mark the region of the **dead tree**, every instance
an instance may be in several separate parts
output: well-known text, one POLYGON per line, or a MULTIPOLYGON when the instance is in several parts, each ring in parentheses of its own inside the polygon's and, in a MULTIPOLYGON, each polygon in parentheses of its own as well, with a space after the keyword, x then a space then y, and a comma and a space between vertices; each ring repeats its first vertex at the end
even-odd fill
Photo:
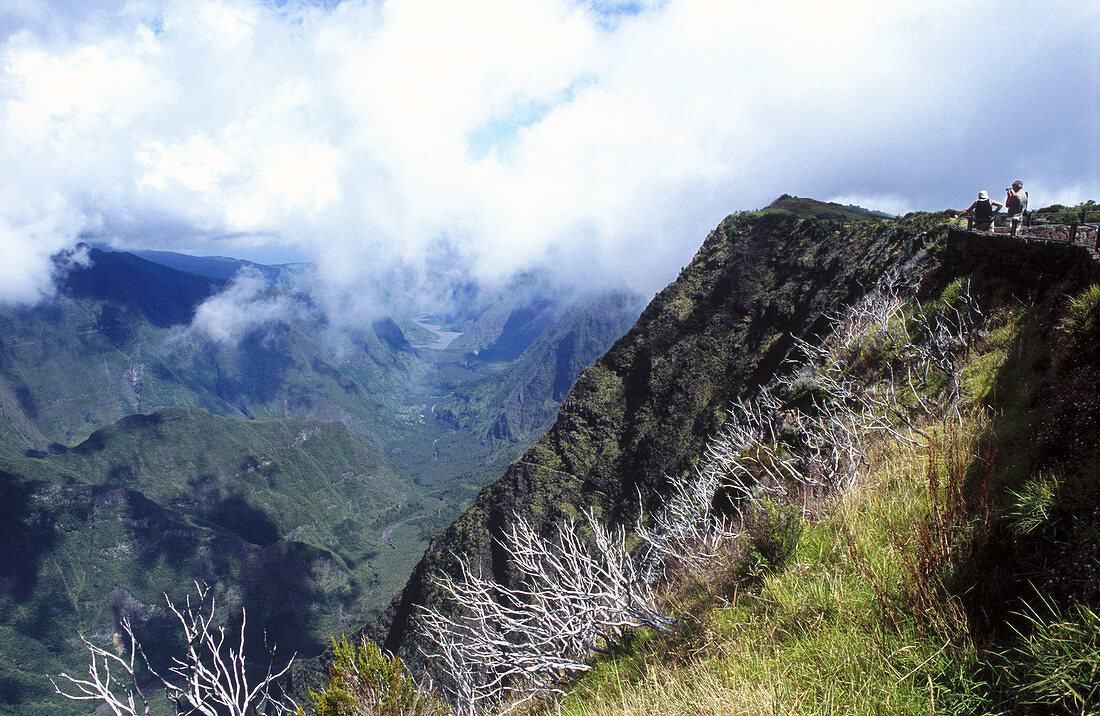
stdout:
POLYGON ((458 578, 440 575, 436 581, 458 612, 454 614, 429 607, 421 607, 420 628, 432 647, 426 655, 436 662, 444 676, 442 684, 458 714, 464 716, 487 712, 508 703, 508 711, 543 693, 559 693, 557 686, 566 676, 588 670, 593 653, 615 643, 626 631, 645 626, 665 631, 674 622, 658 608, 655 596, 625 546, 625 530, 608 530, 590 513, 582 523, 571 519, 559 527, 553 538, 542 538, 527 520, 517 514, 502 543, 518 576, 514 588, 489 580, 463 560, 458 578))
POLYGON ((271 649, 268 669, 258 683, 250 686, 244 654, 246 617, 243 609, 239 634, 235 645, 227 641, 224 628, 217 624, 213 588, 195 583, 200 597, 193 607, 189 596, 181 610, 165 595, 168 610, 179 624, 186 642, 185 654, 172 658, 172 664, 164 675, 156 672, 149 663, 128 619, 122 619, 121 629, 131 642, 126 659, 80 637, 92 657, 87 680, 61 673, 60 677, 68 682, 69 691, 64 690, 51 678, 56 692, 67 699, 103 702, 116 716, 149 716, 150 707, 139 683, 138 671, 142 665, 148 670, 154 687, 162 687, 176 714, 201 714, 205 716, 253 716, 264 713, 279 716, 296 713, 297 705, 279 692, 276 681, 290 669, 293 658, 280 670, 274 671, 275 651, 271 649))
POLYGON ((866 463, 867 442, 875 433, 904 444, 919 445, 928 439, 921 424, 928 416, 958 410, 957 364, 986 320, 965 282, 953 303, 926 310, 901 296, 899 276, 891 275, 858 304, 832 317, 834 329, 824 340, 813 342, 794 337, 795 351, 802 355, 798 365, 772 388, 764 387, 754 400, 736 400, 721 432, 708 444, 698 468, 685 480, 673 480, 671 491, 649 524, 640 519, 637 532, 648 546, 647 575, 654 580, 669 561, 702 569, 720 557, 722 551, 743 537, 739 528, 762 499, 786 500, 803 488, 845 489, 857 481, 866 463), (893 351, 884 375, 863 375, 848 369, 869 341, 876 341, 893 351), (778 399, 779 392, 791 399, 800 380, 814 386, 817 395, 802 409, 778 399), (781 429, 787 421, 799 434, 797 444, 787 444, 781 429), (938 386, 938 398, 933 405, 933 386, 938 386))

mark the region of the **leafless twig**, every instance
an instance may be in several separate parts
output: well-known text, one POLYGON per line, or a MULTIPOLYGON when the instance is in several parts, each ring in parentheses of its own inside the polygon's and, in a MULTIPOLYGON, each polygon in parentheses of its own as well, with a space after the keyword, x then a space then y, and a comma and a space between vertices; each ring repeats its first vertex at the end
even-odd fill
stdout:
POLYGON ((179 624, 186 642, 185 654, 174 657, 166 675, 159 674, 151 666, 127 618, 122 620, 121 628, 131 641, 127 660, 81 638, 92 657, 88 679, 78 679, 63 673, 59 676, 68 681, 75 691, 65 692, 51 679, 57 693, 71 700, 101 701, 117 715, 138 716, 139 701, 142 715, 149 715, 149 705, 137 683, 136 657, 140 655, 144 666, 165 691, 177 714, 201 714, 205 716, 254 716, 261 713, 281 715, 295 713, 298 707, 288 698, 276 693, 277 680, 289 670, 293 658, 279 671, 273 671, 275 654, 272 648, 267 673, 255 685, 250 685, 244 653, 245 614, 243 610, 237 645, 227 642, 224 628, 216 623, 213 588, 195 583, 200 597, 194 607, 189 596, 183 609, 179 608, 165 595, 168 610, 179 624), (112 667, 122 672, 124 679, 117 679, 111 672, 112 667))
POLYGON ((552 539, 542 538, 528 521, 517 514, 502 543, 519 575, 516 587, 507 587, 487 578, 463 560, 458 578, 441 575, 436 580, 458 611, 456 615, 423 606, 419 624, 432 647, 428 656, 437 662, 445 676, 444 686, 459 715, 484 713, 509 701, 512 709, 538 695, 558 692, 557 684, 567 675, 588 670, 592 653, 616 642, 627 631, 644 625, 664 631, 674 622, 657 607, 656 598, 625 548, 625 530, 608 530, 590 513, 583 522, 571 520, 560 526, 552 539))

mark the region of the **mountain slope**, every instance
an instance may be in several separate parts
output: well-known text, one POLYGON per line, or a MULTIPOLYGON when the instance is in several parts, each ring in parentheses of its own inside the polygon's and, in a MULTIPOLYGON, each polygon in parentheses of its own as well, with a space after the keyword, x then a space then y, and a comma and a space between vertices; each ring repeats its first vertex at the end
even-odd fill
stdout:
POLYGON ((555 417, 559 404, 582 369, 600 356, 634 321, 642 306, 636 296, 618 293, 574 298, 556 298, 521 284, 491 298, 465 318, 443 317, 439 320, 459 335, 441 348, 418 347, 418 357, 432 366, 409 383, 404 398, 407 416, 402 440, 391 444, 390 457, 405 471, 434 492, 441 490, 463 506, 471 501, 479 488, 502 472, 506 465, 543 433, 555 417))
POLYGON ((707 439, 722 424, 729 401, 763 383, 780 367, 795 335, 806 335, 825 329, 825 314, 857 298, 887 271, 910 263, 924 240, 925 225, 916 220, 841 222, 788 212, 767 211, 728 217, 706 240, 697 255, 676 280, 650 303, 634 327, 578 379, 548 434, 509 467, 502 478, 483 489, 472 506, 434 539, 383 626, 386 647, 415 659, 411 619, 417 605, 440 600, 429 578, 439 570, 454 572, 459 554, 506 582, 510 573, 494 541, 518 510, 545 527, 580 509, 594 508, 611 521, 632 520, 639 512, 638 494, 647 500, 664 489, 663 475, 676 475, 688 469, 707 439))
POLYGON ((612 294, 566 311, 564 316, 545 318, 545 324, 530 332, 534 337, 517 345, 515 334, 525 330, 509 331, 509 324, 521 324, 528 316, 514 311, 501 331, 501 337, 476 355, 476 361, 492 362, 507 354, 517 362, 506 376, 492 376, 458 387, 454 396, 436 407, 437 416, 463 430, 471 431, 484 441, 505 440, 514 443, 533 433, 541 435, 552 423, 559 403, 564 399, 580 372, 606 350, 606 336, 624 332, 624 320, 633 316, 634 297, 621 294, 612 294))
POLYGON ((243 269, 248 268, 261 273, 271 279, 277 278, 281 272, 299 264, 271 266, 244 260, 218 256, 195 256, 168 251, 148 250, 135 250, 133 254, 148 261, 166 266, 173 269, 218 279, 231 279, 243 269))
MULTIPOLYGON (((797 494, 792 523, 777 519, 746 531, 741 540, 785 547, 761 570, 761 551, 730 549, 685 581, 671 564, 669 603, 691 615, 679 634, 634 639, 600 657, 561 702, 532 710, 538 714, 741 713, 870 714, 1100 714, 1100 575, 1097 568, 1100 525, 1100 265, 1076 245, 952 231, 921 282, 917 298, 849 325, 830 353, 833 369, 868 393, 904 395, 905 409, 891 415, 892 430, 877 430, 857 420, 858 475, 827 495, 797 494), (919 353, 920 325, 938 327, 923 336, 953 334, 938 352, 940 380, 923 382, 903 367, 919 353)), ((802 386, 816 385, 814 410, 836 411, 836 385, 807 368, 799 380, 802 386)), ((733 462, 759 453, 725 452, 733 462)))
POLYGON ((454 481, 464 483, 455 499, 469 499, 489 475, 479 467, 504 455, 510 459, 543 429, 579 369, 596 358, 629 327, 640 308, 636 300, 611 296, 568 297, 528 276, 493 292, 471 286, 459 297, 469 302, 441 321, 458 341, 436 345, 431 332, 405 317, 376 319, 359 329, 335 329, 287 270, 251 300, 282 307, 277 316, 235 328, 231 335, 219 338, 190 324, 202 302, 227 290, 204 315, 222 315, 233 328, 254 306, 224 298, 233 293, 231 282, 178 270, 125 253, 90 250, 90 264, 73 269, 63 280, 56 300, 36 307, 0 309, 0 456, 14 457, 61 450, 86 438, 93 430, 129 415, 175 405, 198 406, 216 415, 340 421, 385 449, 412 477, 449 492, 454 481), (477 394, 477 400, 460 399, 461 425, 443 408, 437 415, 432 408, 455 395, 477 394), (547 345, 575 332, 573 348, 549 351, 547 345), (488 437, 488 427, 506 413, 509 429, 488 437), (420 347, 415 347, 404 332, 414 333, 420 347), (533 394, 541 390, 557 393, 547 397, 533 394), (554 380, 537 379, 552 372, 554 380))
MULTIPOLYGON (((200 527, 157 505, 138 492, 114 487, 20 480, 0 470, 0 490, 5 496, 5 518, 12 519, 0 533, 8 549, 0 560, 2 595, 0 602, 0 712, 16 714, 88 713, 87 709, 58 700, 45 676, 62 672, 79 673, 85 669, 87 654, 74 639, 79 633, 106 642, 117 630, 117 619, 129 615, 156 663, 164 666, 176 640, 163 606, 162 588, 175 599, 185 596, 189 578, 217 585, 219 601, 234 608, 245 607, 254 626, 248 637, 252 645, 263 645, 262 627, 282 649, 317 652, 333 628, 332 617, 354 590, 354 579, 340 560, 324 550, 299 542, 283 541, 261 549, 225 531, 200 527)), ((263 663, 263 649, 257 647, 252 655, 263 663)))
POLYGON ((65 453, 40 458, 0 460, 0 489, 5 511, 0 541, 6 548, 0 562, 0 622, 11 643, 31 654, 44 648, 63 661, 84 658, 68 641, 79 631, 110 634, 124 613, 139 623, 156 617, 161 591, 178 599, 196 578, 217 586, 220 600, 248 609, 258 652, 262 653, 262 630, 284 651, 307 656, 320 652, 330 635, 354 628, 387 604, 429 533, 438 525, 438 504, 392 467, 375 448, 341 424, 277 420, 248 421, 213 416, 198 409, 170 408, 147 415, 135 415, 93 433, 89 439, 65 453))
MULTIPOLYGON (((90 250, 90 263, 68 273, 52 303, 0 310, 0 495, 8 497, 7 522, 0 534, 0 624, 0 653, 36 655, 0 661, 0 712, 31 713, 46 684, 37 675, 78 667, 70 640, 79 630, 107 640, 124 612, 154 617, 162 590, 178 599, 197 577, 216 585, 224 604, 248 607, 252 627, 266 629, 282 649, 312 656, 335 634, 356 629, 391 601, 434 530, 464 507, 491 474, 516 455, 553 412, 574 376, 625 330, 639 309, 628 298, 572 300, 529 284, 483 296, 447 328, 464 334, 466 349, 429 341, 415 348, 400 326, 410 324, 429 337, 433 332, 404 319, 381 318, 357 330, 336 330, 293 280, 264 283, 259 300, 278 301, 289 309, 221 341, 190 325, 203 301, 233 293, 233 283, 147 261, 128 253, 90 250), (473 383, 485 399, 465 407, 465 426, 443 419, 432 408, 473 383), (488 431, 500 414, 512 420, 508 433, 488 431), (470 355, 488 346, 493 362, 472 360, 470 355)), ((221 264, 193 266, 216 274, 221 264)))

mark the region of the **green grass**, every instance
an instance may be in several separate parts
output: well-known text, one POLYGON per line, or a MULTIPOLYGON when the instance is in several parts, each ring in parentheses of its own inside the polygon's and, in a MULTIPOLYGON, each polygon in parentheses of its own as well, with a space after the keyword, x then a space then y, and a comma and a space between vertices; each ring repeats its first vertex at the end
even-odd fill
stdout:
POLYGON ((972 658, 972 646, 934 631, 929 633, 924 622, 904 611, 901 594, 890 586, 907 580, 902 557, 908 546, 898 540, 905 526, 922 517, 927 507, 920 456, 897 452, 880 456, 879 482, 869 483, 828 507, 825 516, 807 523, 797 547, 784 568, 738 586, 733 593, 716 595, 707 610, 693 613, 681 633, 670 639, 650 639, 632 652, 602 661, 559 705, 563 714, 791 714, 927 714, 941 687, 928 685, 962 658, 972 658))
MULTIPOLYGON (((597 659, 592 670, 569 687, 567 695, 541 708, 547 713, 606 716, 632 714, 1100 714, 1100 618, 1095 601, 1100 562, 1092 551, 1100 541, 1095 515, 1100 498, 1093 458, 1053 471, 1037 442, 1049 408, 1034 396, 1067 388, 1057 346, 1092 333, 1080 317, 1095 310, 1092 288, 1068 302, 1023 302, 986 280, 983 298, 990 318, 962 373, 964 409, 961 423, 938 422, 921 426, 933 439, 920 449, 881 442, 868 465, 865 480, 849 491, 813 505, 789 559, 766 570, 717 569, 710 582, 672 585, 668 605, 683 617, 683 627, 669 638, 649 633, 625 642, 616 653, 597 659)), ((950 304, 956 283, 935 303, 950 304)))
POLYGON ((1082 341, 1087 339, 1096 332, 1100 323, 1100 284, 1093 284, 1070 299, 1059 325, 1059 330, 1071 341, 1082 341))
POLYGON ((568 714, 713 713, 928 714, 935 703, 958 697, 948 675, 956 666, 977 661, 962 605, 951 596, 952 566, 973 528, 961 497, 971 454, 975 454, 986 422, 981 412, 973 412, 961 425, 937 424, 923 426, 935 441, 922 450, 883 442, 875 452, 865 481, 846 493, 806 505, 812 515, 797 532, 775 526, 764 530, 793 544, 784 560, 755 560, 751 548, 740 580, 718 579, 711 585, 673 586, 669 598, 673 611, 682 614, 685 626, 672 638, 647 640, 613 659, 597 661, 597 668, 555 707, 568 714))

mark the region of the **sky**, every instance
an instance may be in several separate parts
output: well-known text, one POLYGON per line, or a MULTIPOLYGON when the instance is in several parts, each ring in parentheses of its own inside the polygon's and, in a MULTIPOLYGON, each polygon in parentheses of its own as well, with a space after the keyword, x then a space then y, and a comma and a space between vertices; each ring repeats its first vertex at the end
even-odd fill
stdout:
POLYGON ((1093 0, 1017 4, 963 0, 811 2, 800 0, 327 0, 320 2, 249 0, 3 0, 0 4, 0 303, 31 303, 50 297, 55 269, 50 257, 83 239, 117 246, 317 264, 318 295, 350 317, 407 294, 430 293, 441 272, 493 283, 523 270, 548 269, 567 286, 631 289, 648 296, 676 277, 711 229, 732 212, 763 207, 783 193, 900 212, 966 208, 982 188, 998 198, 1014 178, 1023 180, 1035 206, 1100 199, 1100 8, 1093 0))

